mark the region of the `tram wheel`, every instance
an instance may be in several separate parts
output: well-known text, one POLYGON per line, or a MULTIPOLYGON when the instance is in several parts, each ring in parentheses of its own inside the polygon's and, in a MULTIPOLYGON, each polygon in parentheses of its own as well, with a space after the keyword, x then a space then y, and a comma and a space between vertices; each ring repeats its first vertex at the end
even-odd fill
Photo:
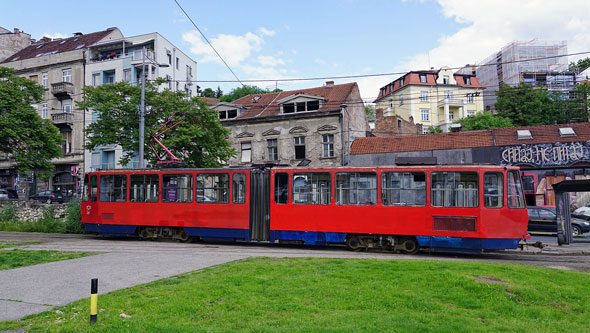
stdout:
POLYGON ((143 241, 148 239, 148 233, 146 229, 141 229, 141 231, 139 233, 139 239, 143 241))
POLYGON ((406 238, 405 240, 404 238, 402 245, 403 249, 402 252, 406 254, 414 254, 418 252, 419 250, 419 246, 415 238, 406 238))
POLYGON ((192 239, 183 229, 179 234, 177 239, 182 242, 190 242, 192 239))
POLYGON ((361 251, 364 247, 361 243, 360 239, 356 236, 354 236, 349 238, 348 237, 346 244, 348 248, 349 249, 353 251, 361 251))

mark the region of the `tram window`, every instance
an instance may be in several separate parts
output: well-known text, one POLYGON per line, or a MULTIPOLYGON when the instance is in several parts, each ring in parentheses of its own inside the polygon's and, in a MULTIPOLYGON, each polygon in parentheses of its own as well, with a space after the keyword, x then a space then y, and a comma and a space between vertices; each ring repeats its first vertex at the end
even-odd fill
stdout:
POLYGON ((524 208, 525 206, 522 188, 520 180, 520 176, 518 171, 514 170, 509 170, 507 176, 507 189, 508 193, 507 197, 508 201, 508 208, 524 208))
POLYGON ((486 172, 484 175, 484 203, 485 207, 490 208, 499 208, 503 207, 503 187, 504 181, 503 174, 499 172, 486 172))
POLYGON ((382 175, 382 205, 389 205, 412 206, 424 206, 426 202, 426 177, 424 172, 384 172, 382 175))
POLYGON ((431 176, 431 205, 437 207, 478 207, 478 176, 476 172, 433 172, 431 176))
POLYGON ((89 200, 89 194, 88 196, 89 186, 89 176, 87 175, 84 176, 84 181, 82 195, 81 201, 83 201, 85 202, 89 200))
POLYGON ((375 173, 367 172, 353 172, 349 173, 336 173, 336 205, 375 205, 377 201, 377 177, 375 173))
POLYGON ((331 201, 331 175, 328 173, 295 173, 293 176, 293 203, 297 204, 320 205, 328 205, 331 201))
POLYGON ((280 204, 287 204, 289 199, 289 175, 286 173, 276 173, 274 180, 274 197, 275 203, 280 204))
POLYGON ((162 197, 162 202, 168 202, 183 203, 192 202, 192 191, 193 187, 192 182, 192 174, 164 174, 162 177, 163 192, 162 197))
POLYGON ((97 192, 98 186, 97 176, 96 175, 92 175, 90 181, 90 200, 91 202, 95 202, 97 201, 97 197, 98 191, 97 192))
POLYGON ((126 202, 127 182, 127 175, 100 175, 99 179, 100 183, 99 200, 102 202, 126 202))
POLYGON ((156 174, 141 174, 137 175, 130 175, 130 202, 158 202, 159 198, 159 176, 156 174))
POLYGON ((245 203, 246 187, 246 175, 243 173, 235 173, 233 174, 232 189, 232 202, 242 204, 240 203, 245 203))
POLYGON ((212 173, 210 174, 197 174, 196 181, 196 203, 229 203, 229 175, 224 173, 212 173))

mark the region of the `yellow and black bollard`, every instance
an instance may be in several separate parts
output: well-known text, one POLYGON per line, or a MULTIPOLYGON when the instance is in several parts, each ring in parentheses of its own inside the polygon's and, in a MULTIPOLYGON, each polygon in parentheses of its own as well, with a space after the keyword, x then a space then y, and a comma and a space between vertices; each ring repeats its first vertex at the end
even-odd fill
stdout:
POLYGON ((91 287, 90 308, 90 324, 94 324, 97 320, 97 312, 98 290, 98 279, 94 277, 91 281, 91 287))

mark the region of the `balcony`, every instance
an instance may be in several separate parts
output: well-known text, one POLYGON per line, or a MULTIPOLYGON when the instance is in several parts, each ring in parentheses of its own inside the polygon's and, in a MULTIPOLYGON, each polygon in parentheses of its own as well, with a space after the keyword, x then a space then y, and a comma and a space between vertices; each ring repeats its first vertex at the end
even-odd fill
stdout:
POLYGON ((450 106, 463 106, 465 103, 463 99, 444 98, 440 100, 439 99, 438 104, 443 106, 446 104, 450 106))
POLYGON ((62 125, 67 125, 72 126, 74 121, 74 115, 71 113, 67 113, 64 112, 60 113, 56 113, 51 115, 52 123, 57 126, 62 125))
POLYGON ((74 86, 72 83, 68 82, 57 82, 59 83, 54 83, 51 85, 52 89, 52 94, 58 98, 59 99, 71 99, 71 97, 74 93, 74 86))

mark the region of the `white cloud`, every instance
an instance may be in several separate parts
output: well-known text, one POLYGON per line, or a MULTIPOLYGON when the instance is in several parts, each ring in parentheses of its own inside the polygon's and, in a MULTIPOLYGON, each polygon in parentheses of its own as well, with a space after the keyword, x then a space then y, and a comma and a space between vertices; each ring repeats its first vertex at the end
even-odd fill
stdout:
POLYGON ((271 36, 271 37, 275 35, 277 33, 273 30, 269 30, 263 27, 261 27, 260 29, 259 27, 259 32, 264 35, 267 36, 271 36))
MULTIPOLYGON (((221 34, 216 37, 210 39, 212 44, 230 66, 234 66, 238 65, 250 57, 251 53, 259 50, 264 41, 262 37, 250 32, 243 35, 237 35, 221 34)), ((198 31, 191 31, 183 33, 182 38, 191 45, 190 50, 193 54, 201 57, 198 61, 202 63, 213 62, 221 63, 221 61, 210 46, 202 39, 198 31)))
POLYGON ((285 63, 282 59, 271 56, 262 56, 262 55, 257 57, 257 61, 262 65, 265 66, 269 66, 273 67, 279 65, 284 65, 285 63))
MULTIPOLYGON (((531 40, 536 38, 542 40, 568 40, 568 53, 574 53, 588 50, 590 43, 590 18, 588 14, 590 10, 590 1, 582 0, 573 0, 565 2, 557 1, 529 0, 525 1, 503 0, 436 0, 442 6, 442 15, 466 26, 453 34, 441 36, 438 40, 438 45, 427 53, 417 54, 403 61, 393 69, 399 71, 426 69, 430 66, 436 68, 444 66, 457 67, 470 63, 476 63, 481 61, 514 40, 531 40)), ((570 57, 569 61, 576 60, 570 57)))
POLYGON ((48 37, 53 39, 58 38, 67 38, 72 37, 69 35, 57 32, 53 33, 46 33, 48 32, 42 34, 43 37, 48 37))

